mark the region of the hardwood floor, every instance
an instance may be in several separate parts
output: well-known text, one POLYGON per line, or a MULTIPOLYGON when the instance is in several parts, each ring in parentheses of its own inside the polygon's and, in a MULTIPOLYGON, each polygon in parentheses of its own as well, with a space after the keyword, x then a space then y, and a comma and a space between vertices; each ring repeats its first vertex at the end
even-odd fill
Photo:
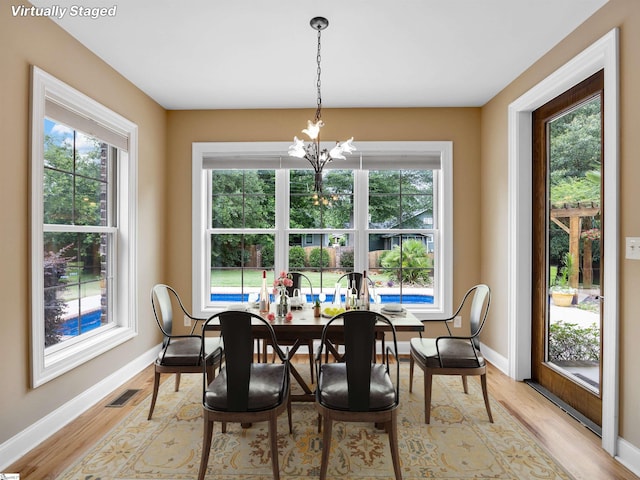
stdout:
MULTIPOLYGON (((513 381, 490 365, 488 372, 488 382, 490 395, 522 423, 548 452, 578 480, 606 479, 613 480, 631 480, 639 478, 607 454, 600 446, 600 438, 524 383, 513 381)), ((148 402, 147 396, 152 392, 153 368, 150 366, 70 424, 39 445, 18 461, 6 469, 6 473, 20 473, 21 480, 54 479, 111 429, 134 407, 142 402, 148 402), (104 408, 127 389, 141 389, 122 408, 104 408)), ((165 375, 163 381, 173 381, 173 376, 165 375)), ((306 359, 302 354, 299 361, 306 364, 306 359)))

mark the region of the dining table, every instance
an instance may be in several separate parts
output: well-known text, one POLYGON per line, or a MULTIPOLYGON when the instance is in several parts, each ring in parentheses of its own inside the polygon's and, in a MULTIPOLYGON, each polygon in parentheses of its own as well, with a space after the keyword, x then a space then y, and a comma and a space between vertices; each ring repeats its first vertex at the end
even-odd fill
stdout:
MULTIPOLYGON (((274 331, 278 342, 287 345, 289 358, 293 358, 300 346, 308 346, 310 341, 320 340, 325 325, 333 316, 323 313, 318 317, 314 316, 313 308, 309 305, 304 305, 300 308, 292 309, 290 318, 282 317, 276 317, 269 321, 274 331)), ((424 330, 424 324, 410 311, 405 308, 395 309, 387 311, 384 304, 372 304, 369 309, 388 317, 397 332, 420 332, 424 330)), ((290 362, 290 371, 303 393, 292 393, 291 397, 292 401, 315 401, 314 385, 309 383, 300 373, 296 367, 296 363, 290 362)), ((327 349, 336 359, 341 355, 335 346, 343 343, 341 336, 342 330, 340 322, 334 322, 329 328, 327 335, 327 349)), ((248 311, 259 315, 266 319, 270 316, 266 313, 261 313, 252 303, 230 304, 225 310, 234 311, 248 311)), ((379 321, 375 328, 376 339, 380 341, 381 348, 379 352, 384 352, 385 334, 392 329, 385 323, 379 321)), ((267 329, 257 324, 253 333, 255 341, 264 342, 267 338, 267 329)), ((209 323, 207 329, 215 331, 220 331, 220 324, 214 321, 209 323)), ((258 360, 260 357, 261 348, 258 348, 258 360)))

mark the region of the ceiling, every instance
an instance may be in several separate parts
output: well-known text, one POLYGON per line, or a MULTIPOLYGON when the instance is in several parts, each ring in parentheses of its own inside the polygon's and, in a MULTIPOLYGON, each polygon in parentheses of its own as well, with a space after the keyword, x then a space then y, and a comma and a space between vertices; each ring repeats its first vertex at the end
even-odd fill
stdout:
MULTIPOLYGON (((607 0, 197 0, 143 0, 84 2, 73 0, 56 0, 56 6, 88 5, 117 6, 116 16, 95 19, 67 14, 56 22, 102 59, 166 109, 314 108, 316 103, 316 32, 308 25, 313 16, 326 16, 331 24, 322 33, 322 102, 324 107, 401 107, 482 106, 604 4, 607 0)), ((51 0, 30 0, 37 7, 51 7, 51 0)))

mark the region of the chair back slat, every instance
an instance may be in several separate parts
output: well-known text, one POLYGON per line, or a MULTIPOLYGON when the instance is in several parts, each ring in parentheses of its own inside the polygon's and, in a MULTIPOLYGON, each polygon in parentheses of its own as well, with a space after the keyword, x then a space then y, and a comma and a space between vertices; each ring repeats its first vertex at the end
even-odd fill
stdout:
POLYGON ((289 272, 293 283, 291 287, 286 287, 287 294, 291 297, 296 289, 301 290, 302 286, 302 280, 304 278, 310 289, 310 295, 313 300, 313 288, 312 283, 309 277, 304 274, 300 272, 289 272))
POLYGON ((344 321, 344 338, 345 358, 347 369, 348 395, 349 409, 356 411, 365 411, 369 409, 372 354, 374 354, 375 328, 376 316, 366 311, 353 311, 344 321))
POLYGON ((152 306, 157 323, 165 336, 169 336, 173 334, 173 303, 170 296, 172 293, 175 297, 177 294, 172 288, 166 285, 158 284, 153 287, 152 292, 152 306))
POLYGON ((479 335, 485 323, 489 308, 490 300, 490 290, 488 286, 483 284, 480 284, 473 287, 474 291, 473 299, 471 304, 469 316, 470 322, 470 331, 476 348, 480 347, 479 339, 479 335))
POLYGON ((221 334, 224 344, 234 347, 225 349, 225 367, 227 371, 227 382, 228 410, 233 411, 247 411, 248 407, 251 366, 253 356, 252 319, 251 315, 230 311, 220 313, 221 334))

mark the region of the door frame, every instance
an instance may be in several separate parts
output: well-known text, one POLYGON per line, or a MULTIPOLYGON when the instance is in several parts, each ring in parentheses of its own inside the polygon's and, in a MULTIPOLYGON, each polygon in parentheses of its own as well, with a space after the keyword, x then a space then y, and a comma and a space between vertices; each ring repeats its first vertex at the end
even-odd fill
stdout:
POLYGON ((617 455, 619 382, 618 355, 618 339, 619 213, 619 120, 619 62, 618 57, 619 33, 617 27, 579 54, 510 104, 508 110, 508 288, 507 304, 508 326, 508 375, 518 380, 531 378, 531 300, 532 278, 532 111, 604 68, 604 196, 604 216, 607 220, 604 227, 603 278, 604 290, 602 338, 603 349, 602 374, 607 380, 602 387, 602 447, 612 456, 617 455))

